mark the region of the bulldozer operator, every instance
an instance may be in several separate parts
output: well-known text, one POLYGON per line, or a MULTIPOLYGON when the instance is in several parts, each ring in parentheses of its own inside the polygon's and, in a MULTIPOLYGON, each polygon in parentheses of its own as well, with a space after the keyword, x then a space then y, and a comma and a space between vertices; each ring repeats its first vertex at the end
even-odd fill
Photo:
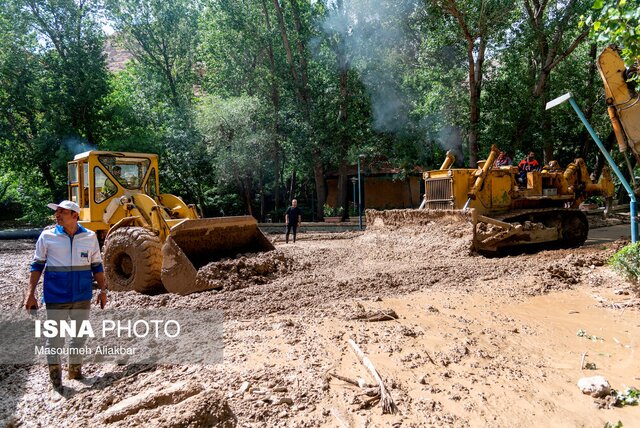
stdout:
POLYGON ((518 165, 519 171, 517 178, 518 183, 521 185, 526 185, 527 173, 533 171, 541 171, 541 166, 535 158, 535 153, 531 150, 526 157, 520 161, 518 165))

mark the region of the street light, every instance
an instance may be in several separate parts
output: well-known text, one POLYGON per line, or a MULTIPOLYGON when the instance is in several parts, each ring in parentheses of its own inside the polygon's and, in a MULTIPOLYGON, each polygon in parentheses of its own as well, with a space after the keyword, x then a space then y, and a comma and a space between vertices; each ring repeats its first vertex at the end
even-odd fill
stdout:
POLYGON ((362 230, 362 198, 361 194, 362 192, 361 169, 360 162, 366 157, 363 153, 358 156, 357 164, 358 168, 358 201, 359 223, 359 229, 362 230))
POLYGON ((546 111, 567 101, 569 102, 602 153, 628 193, 630 200, 631 239, 634 244, 638 239, 638 227, 636 214, 636 198, 633 190, 621 172, 602 142, 593 129, 574 99, 571 93, 567 93, 551 101, 546 104, 546 111))

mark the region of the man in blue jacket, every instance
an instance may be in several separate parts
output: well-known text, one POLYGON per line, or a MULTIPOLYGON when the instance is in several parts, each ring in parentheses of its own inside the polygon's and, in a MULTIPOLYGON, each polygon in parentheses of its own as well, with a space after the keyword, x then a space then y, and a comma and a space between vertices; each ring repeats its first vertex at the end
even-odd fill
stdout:
MULTIPOLYGON (((93 290, 92 283, 94 278, 100 287, 96 303, 103 308, 107 301, 105 279, 99 245, 95 233, 78 224, 80 209, 76 203, 66 200, 56 204, 51 204, 47 206, 55 211, 56 227, 43 230, 37 242, 29 282, 29 287, 25 301, 25 308, 29 310, 38 309, 35 289, 44 270, 43 297, 47 311, 47 318, 59 321, 69 318, 76 321, 77 325, 88 319, 93 290)), ((72 338, 69 347, 69 379, 78 379, 82 377, 81 369, 82 353, 71 351, 84 347, 84 338, 72 338)), ((47 354, 51 384, 57 391, 62 388, 62 375, 59 355, 47 354)), ((64 337, 47 338, 46 348, 62 349, 64 345, 64 337)))

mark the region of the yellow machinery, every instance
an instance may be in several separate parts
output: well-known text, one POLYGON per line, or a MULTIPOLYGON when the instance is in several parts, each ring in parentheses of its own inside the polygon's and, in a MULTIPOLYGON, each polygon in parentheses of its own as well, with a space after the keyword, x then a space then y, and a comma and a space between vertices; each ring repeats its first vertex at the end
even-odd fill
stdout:
MULTIPOLYGON (((597 59, 597 66, 604 84, 609 116, 611 120, 620 151, 626 154, 627 149, 631 151, 640 165, 640 96, 636 91, 633 84, 627 80, 638 70, 627 69, 616 47, 612 45, 604 49, 597 59)), ((630 175, 634 180, 634 173, 630 175)))
POLYGON ((198 277, 198 269, 210 262, 242 253, 267 251, 275 248, 258 228, 256 220, 250 216, 201 219, 193 205, 188 205, 178 196, 159 193, 158 156, 154 154, 96 151, 90 151, 76 155, 68 165, 68 184, 69 198, 81 207, 80 224, 96 232, 100 241, 104 243, 103 256, 108 287, 114 290, 135 290, 141 292, 152 292, 164 288, 169 292, 185 294, 208 289, 207 281, 198 277))
MULTIPOLYGON (((398 226, 404 224, 429 224, 442 220, 448 222, 470 222, 473 226, 472 248, 482 253, 493 253, 520 247, 549 248, 553 246, 570 247, 581 245, 587 239, 588 223, 585 215, 576 208, 591 195, 603 195, 609 207, 615 191, 609 170, 605 167, 597 184, 592 181, 583 159, 577 159, 562 170, 556 161, 552 161, 539 172, 528 172, 525 185, 516 182, 517 166, 492 167, 500 152, 494 145, 485 163, 477 169, 451 169, 455 158, 449 152, 440 169, 424 173, 425 195, 421 210, 414 210, 409 213, 367 211, 367 225, 398 226)), ((640 97, 629 77, 638 72, 636 68, 627 69, 615 46, 609 46, 598 56, 597 65, 605 87, 608 110, 620 151, 624 153, 633 181, 635 176, 625 152, 631 151, 640 165, 640 97)), ((637 190, 639 185, 634 181, 637 190)))
MULTIPOLYGON (((439 170, 424 172, 425 194, 421 210, 413 211, 410 216, 404 216, 401 222, 418 223, 426 219, 434 221, 444 218, 449 222, 459 220, 473 222, 472 248, 478 252, 493 253, 518 247, 573 247, 583 244, 588 235, 588 224, 585 214, 576 208, 590 195, 602 195, 609 199, 614 195, 614 187, 609 171, 605 168, 598 183, 592 182, 583 159, 577 159, 562 171, 554 161, 554 168, 545 167, 542 171, 528 172, 526 185, 517 184, 518 166, 493 167, 494 162, 500 152, 494 144, 487 159, 476 169, 451 169, 455 157, 450 152, 439 170)), ((367 211, 367 222, 393 226, 397 215, 390 213, 367 211)))

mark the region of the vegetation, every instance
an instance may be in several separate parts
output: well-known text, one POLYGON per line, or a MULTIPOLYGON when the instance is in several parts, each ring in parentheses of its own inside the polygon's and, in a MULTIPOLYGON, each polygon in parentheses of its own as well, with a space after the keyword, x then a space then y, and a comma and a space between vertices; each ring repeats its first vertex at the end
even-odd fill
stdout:
MULTIPOLYGON (((640 57, 640 0, 595 0, 592 8, 594 12, 587 18, 583 18, 583 22, 591 25, 592 29, 591 36, 597 41, 604 44, 609 43, 613 43, 621 47, 623 57, 628 66, 632 66, 640 57)), ((637 74, 634 78, 638 79, 637 74)))
POLYGON ((640 242, 635 242, 637 243, 630 244, 624 247, 613 256, 609 263, 612 267, 631 281, 635 287, 636 294, 640 294, 640 242))
POLYGON ((23 219, 36 222, 47 212, 41 206, 66 196, 66 163, 76 153, 90 149, 154 152, 160 154, 162 191, 176 193, 199 205, 206 215, 252 214, 258 218, 281 218, 283 210, 294 196, 317 219, 324 215, 327 173, 338 173, 338 204, 346 212, 349 207, 348 169, 364 153, 364 167, 375 159, 407 171, 416 166, 431 168, 440 164, 447 149, 456 151, 459 164, 474 165, 494 143, 509 151, 516 162, 530 149, 547 161, 554 158, 564 165, 581 155, 593 166, 597 154, 570 108, 545 111, 545 102, 570 90, 600 134, 609 135, 610 127, 594 62, 596 54, 611 40, 622 44, 628 56, 637 55, 638 0, 564 0, 554 3, 531 0, 322 0, 194 1, 120 0, 15 0, 0 2, 0 205, 16 207, 23 219), (110 60, 104 54, 106 44, 128 50, 132 58, 123 69, 109 71, 110 60), (116 32, 105 33, 105 23, 116 32))

